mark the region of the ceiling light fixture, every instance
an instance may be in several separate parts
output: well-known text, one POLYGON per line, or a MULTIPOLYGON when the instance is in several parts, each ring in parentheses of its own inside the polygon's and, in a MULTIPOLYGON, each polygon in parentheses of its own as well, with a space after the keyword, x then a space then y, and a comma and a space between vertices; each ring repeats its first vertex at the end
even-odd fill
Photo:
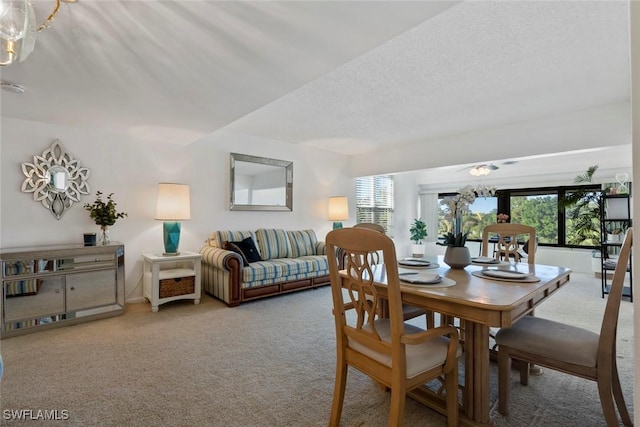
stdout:
POLYGON ((469 173, 474 176, 484 176, 488 175, 491 171, 492 170, 489 166, 485 165, 481 165, 473 167, 469 171, 469 173))
POLYGON ((60 0, 55 0, 55 6, 52 12, 40 26, 36 27, 35 20, 35 12, 31 0, 0 0, 0 66, 4 66, 9 65, 15 62, 21 62, 34 50, 37 33, 49 27, 55 18, 60 8, 60 0))

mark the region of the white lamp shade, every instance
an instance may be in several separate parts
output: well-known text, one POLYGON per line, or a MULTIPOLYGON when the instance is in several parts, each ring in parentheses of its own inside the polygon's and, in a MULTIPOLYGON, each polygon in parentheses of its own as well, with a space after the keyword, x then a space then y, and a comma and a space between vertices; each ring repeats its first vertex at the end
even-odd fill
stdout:
POLYGON ((156 217, 157 220, 171 221, 190 220, 190 190, 189 186, 184 184, 164 183, 160 183, 158 189, 156 217))
POLYGON ((345 196, 338 196, 329 198, 328 217, 329 221, 345 221, 349 219, 349 215, 348 198, 345 196))

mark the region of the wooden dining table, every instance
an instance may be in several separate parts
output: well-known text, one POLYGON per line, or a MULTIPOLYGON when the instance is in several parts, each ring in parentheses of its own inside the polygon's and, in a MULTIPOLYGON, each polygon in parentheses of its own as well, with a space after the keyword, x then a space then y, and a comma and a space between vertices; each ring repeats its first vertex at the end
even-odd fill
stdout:
MULTIPOLYGON (((430 269, 425 271, 438 274, 456 282, 454 286, 440 287, 436 285, 408 286, 401 284, 402 299, 404 303, 459 320, 464 351, 464 384, 462 384, 462 413, 460 419, 460 425, 493 425, 489 413, 490 327, 508 327, 524 316, 531 314, 536 307, 543 302, 569 281, 571 270, 563 267, 536 264, 514 263, 499 267, 529 273, 540 281, 505 281, 501 279, 478 277, 472 273, 487 268, 496 268, 477 265, 470 265, 463 269, 451 269, 444 263, 441 256, 431 261, 439 265, 438 269, 430 269)), ((427 387, 415 389, 409 396, 445 414, 444 401, 427 387)), ((383 299, 386 295, 386 273, 384 265, 378 265, 374 271, 376 288, 383 299)))

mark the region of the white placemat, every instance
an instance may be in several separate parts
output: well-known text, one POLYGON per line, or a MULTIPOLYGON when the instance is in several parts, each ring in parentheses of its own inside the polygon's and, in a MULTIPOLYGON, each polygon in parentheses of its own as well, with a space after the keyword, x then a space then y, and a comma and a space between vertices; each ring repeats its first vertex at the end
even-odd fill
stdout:
POLYGON ((509 265, 509 262, 501 260, 497 260, 496 258, 486 257, 472 257, 470 262, 474 265, 487 266, 502 266, 509 265))
MULTIPOLYGON (((505 281, 515 283, 531 283, 540 281, 540 278, 533 275, 527 275, 522 278, 515 278, 514 276, 508 277, 506 273, 508 271, 504 271, 505 274, 499 274, 499 273, 494 276, 484 274, 488 270, 484 269, 479 271, 473 271, 471 275, 485 279, 500 281, 505 281), (497 277, 499 275, 502 277, 497 277)), ((498 270, 490 270, 493 272, 500 271, 498 270)))

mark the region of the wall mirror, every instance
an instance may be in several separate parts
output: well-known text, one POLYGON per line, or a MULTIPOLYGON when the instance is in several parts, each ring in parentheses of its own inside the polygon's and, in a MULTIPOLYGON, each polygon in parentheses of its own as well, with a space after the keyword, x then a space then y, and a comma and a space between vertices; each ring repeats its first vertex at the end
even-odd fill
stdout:
POLYGON ((66 152, 60 141, 56 139, 51 146, 40 155, 33 155, 33 163, 22 163, 22 172, 27 178, 23 181, 21 191, 27 193, 33 193, 34 201, 39 202, 59 220, 66 210, 71 207, 74 202, 79 202, 82 194, 86 195, 91 192, 87 181, 90 175, 89 169, 81 166, 80 162, 72 157, 70 153, 66 152))
POLYGON ((230 210, 235 211, 247 210, 264 211, 292 211, 293 163, 288 161, 231 153, 230 162, 230 210))

